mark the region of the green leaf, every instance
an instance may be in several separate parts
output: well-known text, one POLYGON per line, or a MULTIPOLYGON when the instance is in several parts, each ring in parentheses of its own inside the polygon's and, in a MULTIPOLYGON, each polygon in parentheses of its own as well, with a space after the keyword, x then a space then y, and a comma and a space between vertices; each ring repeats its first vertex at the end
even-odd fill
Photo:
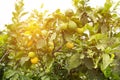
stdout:
POLYGON ((33 80, 28 77, 23 75, 20 75, 19 78, 21 80, 33 80))
POLYGON ((97 40, 105 39, 107 36, 103 34, 97 33, 99 34, 92 35, 89 40, 90 41, 94 40, 99 41, 97 40))
POLYGON ((55 33, 54 32, 51 36, 50 41, 52 41, 56 38, 57 34, 55 33))
POLYGON ((40 79, 43 80, 49 80, 51 79, 47 76, 44 76, 40 79))
POLYGON ((94 66, 94 64, 92 58, 85 58, 84 61, 85 65, 88 69, 92 69, 94 66))
POLYGON ((9 79, 11 80, 18 80, 19 76, 20 75, 16 74, 14 76, 9 79))
POLYGON ((50 72, 50 70, 54 62, 54 59, 47 58, 50 59, 46 61, 46 71, 44 72, 48 72, 46 73, 50 72))
POLYGON ((4 74, 5 78, 7 78, 8 79, 13 76, 16 72, 17 71, 9 70, 7 72, 6 70, 4 74))
POLYGON ((8 59, 9 58, 10 59, 14 59, 15 58, 15 54, 16 53, 13 52, 9 53, 8 59))
POLYGON ((78 53, 73 54, 69 59, 68 59, 66 67, 68 70, 69 71, 72 69, 77 67, 81 64, 80 59, 80 54, 78 53))
POLYGON ((17 59, 21 58, 24 54, 24 52, 20 51, 19 53, 18 51, 15 57, 17 59))
POLYGON ((111 63, 111 59, 109 55, 110 54, 104 54, 103 53, 102 58, 101 70, 105 70, 110 64, 111 63))
POLYGON ((22 57, 20 61, 21 66, 22 65, 27 61, 29 60, 29 57, 22 57))
POLYGON ((104 8, 102 12, 105 13, 109 11, 112 6, 112 4, 111 0, 106 0, 105 5, 104 3, 104 8))
POLYGON ((112 71, 110 70, 113 70, 109 67, 107 67, 103 72, 106 78, 107 76, 107 78, 110 77, 111 77, 112 71))
POLYGON ((106 55, 107 54, 110 54, 111 53, 113 49, 111 47, 107 47, 105 50, 106 55))

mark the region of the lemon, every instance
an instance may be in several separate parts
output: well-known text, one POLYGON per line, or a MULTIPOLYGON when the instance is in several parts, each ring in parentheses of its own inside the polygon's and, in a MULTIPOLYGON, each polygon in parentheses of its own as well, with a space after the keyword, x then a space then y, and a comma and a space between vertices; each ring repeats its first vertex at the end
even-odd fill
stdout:
POLYGON ((65 15, 69 17, 73 16, 74 14, 73 10, 72 9, 68 9, 65 11, 65 15))
POLYGON ((29 52, 28 55, 28 57, 32 58, 36 56, 37 55, 33 52, 29 52))
POLYGON ((82 28, 77 28, 76 31, 77 33, 82 34, 84 31, 84 29, 82 28))
POLYGON ((74 43, 70 42, 67 42, 66 45, 67 48, 72 49, 74 47, 74 43))
POLYGON ((76 30, 77 26, 77 25, 74 21, 70 20, 68 24, 68 29, 72 31, 76 30))
POLYGON ((60 25, 60 29, 62 30, 66 30, 67 28, 68 23, 67 25, 67 23, 63 23, 61 24, 60 25))
POLYGON ((31 58, 30 60, 32 64, 34 64, 38 63, 39 60, 38 57, 33 57, 35 58, 31 58))

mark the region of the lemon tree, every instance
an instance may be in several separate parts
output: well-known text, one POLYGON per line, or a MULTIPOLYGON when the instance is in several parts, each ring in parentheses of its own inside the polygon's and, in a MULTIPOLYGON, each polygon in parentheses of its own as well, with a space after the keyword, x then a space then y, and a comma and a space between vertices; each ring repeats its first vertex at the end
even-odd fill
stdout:
POLYGON ((42 12, 36 9, 32 11, 32 12, 26 20, 21 19, 28 13, 24 11, 24 4, 23 0, 18 0, 15 5, 15 11, 13 11, 12 24, 6 24, 6 30, 0 33, 0 79, 3 80, 120 80, 120 72, 119 68, 120 64, 120 37, 120 33, 119 29, 120 23, 119 14, 115 13, 120 2, 114 3, 110 0, 106 0, 104 7, 97 8, 93 8, 88 5, 89 0, 73 0, 73 4, 76 10, 68 9, 64 12, 59 9, 50 14, 46 11, 42 12))

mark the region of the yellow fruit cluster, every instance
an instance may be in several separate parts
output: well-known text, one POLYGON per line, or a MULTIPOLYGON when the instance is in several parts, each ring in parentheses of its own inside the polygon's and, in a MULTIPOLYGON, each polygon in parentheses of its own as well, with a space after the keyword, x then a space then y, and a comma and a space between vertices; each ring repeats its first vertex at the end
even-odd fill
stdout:
POLYGON ((28 55, 28 57, 32 58, 30 60, 32 64, 37 64, 39 61, 38 57, 36 56, 35 52, 29 52, 28 55))

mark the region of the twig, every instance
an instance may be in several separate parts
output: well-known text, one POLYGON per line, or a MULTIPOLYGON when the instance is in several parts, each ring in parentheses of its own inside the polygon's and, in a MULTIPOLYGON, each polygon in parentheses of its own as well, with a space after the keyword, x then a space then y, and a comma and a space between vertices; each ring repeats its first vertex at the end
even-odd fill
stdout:
POLYGON ((53 56, 54 58, 54 53, 59 51, 64 45, 64 44, 66 41, 65 42, 64 32, 62 32, 63 44, 59 45, 61 46, 57 48, 59 49, 53 50, 52 54, 53 56))
POLYGON ((0 64, 1 62, 8 53, 8 52, 7 50, 0 60, 0 64))

